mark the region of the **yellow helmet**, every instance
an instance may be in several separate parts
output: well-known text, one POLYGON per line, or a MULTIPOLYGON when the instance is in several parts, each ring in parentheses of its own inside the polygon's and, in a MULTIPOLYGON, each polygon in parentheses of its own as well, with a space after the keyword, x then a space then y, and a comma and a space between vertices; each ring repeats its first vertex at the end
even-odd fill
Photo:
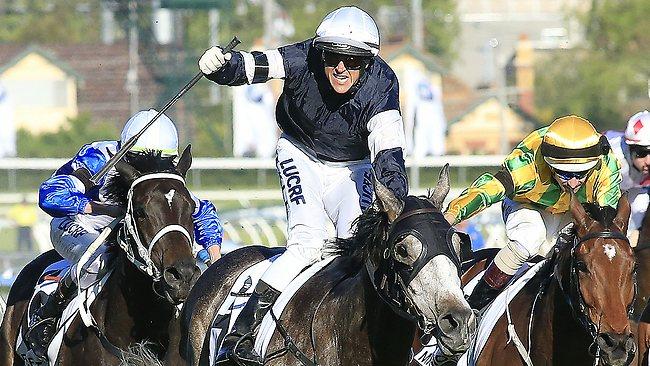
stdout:
POLYGON ((558 118, 550 125, 543 139, 541 146, 541 153, 548 165, 556 169, 564 171, 576 172, 587 171, 597 165, 602 155, 607 153, 609 149, 609 145, 605 137, 596 131, 592 124, 586 119, 573 115, 558 118))

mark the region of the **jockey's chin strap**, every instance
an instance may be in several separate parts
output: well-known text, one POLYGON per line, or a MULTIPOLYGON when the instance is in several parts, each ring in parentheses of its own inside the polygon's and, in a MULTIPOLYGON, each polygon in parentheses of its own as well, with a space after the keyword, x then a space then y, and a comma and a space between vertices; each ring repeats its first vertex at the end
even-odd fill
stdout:
POLYGON ((138 269, 147 274, 157 283, 162 277, 160 270, 156 267, 151 259, 151 254, 155 246, 165 234, 175 232, 180 232, 188 241, 188 245, 192 246, 192 238, 190 234, 183 226, 175 224, 162 227, 154 236, 146 247, 139 234, 133 213, 133 194, 135 186, 140 183, 148 180, 159 179, 172 179, 180 181, 185 185, 185 179, 177 174, 167 173, 154 173, 141 176, 132 182, 127 195, 127 208, 124 220, 125 224, 120 231, 117 241, 122 249, 126 254, 129 261, 133 263, 138 269), (127 237, 132 237, 135 245, 131 245, 127 237), (134 246, 137 252, 134 252, 134 246))

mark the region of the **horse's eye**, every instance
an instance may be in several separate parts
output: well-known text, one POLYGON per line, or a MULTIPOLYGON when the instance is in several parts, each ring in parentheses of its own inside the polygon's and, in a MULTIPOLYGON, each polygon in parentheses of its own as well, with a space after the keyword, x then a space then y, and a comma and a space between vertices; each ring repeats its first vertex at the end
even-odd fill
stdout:
POLYGON ((589 271, 585 262, 583 261, 577 261, 575 264, 576 269, 581 272, 585 273, 589 273, 589 271))
POLYGON ((408 251, 405 245, 400 243, 396 245, 395 250, 396 255, 400 256, 398 257, 403 257, 403 258, 408 256, 408 251))

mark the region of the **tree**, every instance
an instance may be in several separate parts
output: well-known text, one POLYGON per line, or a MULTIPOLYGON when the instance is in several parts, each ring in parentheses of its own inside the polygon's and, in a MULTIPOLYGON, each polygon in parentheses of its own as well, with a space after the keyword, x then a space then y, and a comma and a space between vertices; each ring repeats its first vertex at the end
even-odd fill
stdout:
POLYGON ((535 91, 538 119, 549 122, 559 116, 569 114, 578 114, 592 121, 599 130, 612 129, 623 129, 625 121, 633 114, 643 108, 647 108, 648 98, 648 84, 650 80, 650 34, 646 31, 650 26, 650 19, 646 16, 650 10, 650 2, 643 0, 605 0, 601 2, 593 1, 590 13, 582 18, 586 31, 586 43, 579 48, 560 51, 538 63, 535 91))
POLYGON ((18 2, 12 6, 6 5, 6 12, 0 15, 0 42, 17 42, 28 43, 32 42, 49 43, 78 43, 97 42, 100 37, 100 1, 67 0, 63 1, 34 0, 18 2))
POLYGON ((57 131, 37 135, 33 135, 24 129, 20 129, 17 134, 17 155, 20 157, 37 157, 42 158, 49 157, 68 158, 74 156, 83 145, 93 141, 110 140, 114 140, 119 139, 119 132, 112 123, 91 122, 89 114, 83 114, 75 118, 69 119, 65 126, 57 131))

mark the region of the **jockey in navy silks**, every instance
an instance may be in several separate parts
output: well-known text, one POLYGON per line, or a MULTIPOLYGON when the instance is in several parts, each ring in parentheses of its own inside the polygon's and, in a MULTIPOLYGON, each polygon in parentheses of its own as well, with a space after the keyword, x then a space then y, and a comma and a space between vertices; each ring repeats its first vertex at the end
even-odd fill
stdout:
MULTIPOLYGON (((90 180, 118 150, 121 144, 127 141, 136 134, 158 113, 154 109, 138 112, 129 119, 123 129, 120 141, 99 141, 84 145, 74 157, 60 168, 47 180, 41 184, 39 192, 39 206, 53 218, 51 222, 51 240, 56 251, 74 266, 104 228, 108 226, 115 218, 124 214, 125 208, 114 205, 103 196, 103 189, 108 177, 116 173, 114 168, 95 185, 90 180)), ((47 347, 55 333, 57 321, 76 291, 77 285, 71 268, 66 273, 46 302, 36 313, 36 320, 32 323, 26 340, 39 358, 45 359, 47 355, 47 347)), ((125 156, 125 161, 137 154, 147 151, 159 152, 162 159, 170 158, 174 159, 178 154, 178 135, 175 125, 164 113, 149 127, 125 156)), ((223 229, 214 206, 210 201, 199 199, 192 194, 196 207, 193 216, 195 241, 209 252, 212 262, 220 257, 220 246, 222 241, 223 229)), ((101 246, 98 251, 105 249, 101 246)))
POLYGON ((279 176, 288 217, 288 232, 287 249, 265 272, 230 333, 224 340, 217 363, 231 359, 246 363, 260 363, 262 358, 253 351, 254 338, 261 320, 280 293, 304 268, 321 259, 321 250, 328 235, 327 220, 334 222, 337 237, 350 238, 352 222, 371 204, 373 197, 372 169, 379 181, 398 197, 406 197, 408 189, 403 153, 405 142, 402 119, 399 107, 399 89, 397 77, 387 63, 378 56, 380 43, 379 30, 371 16, 357 7, 341 7, 327 15, 316 30, 316 36, 301 42, 261 52, 234 51, 224 54, 221 47, 209 48, 199 60, 199 67, 207 78, 219 84, 232 86, 265 82, 271 79, 284 79, 284 86, 276 108, 276 119, 282 132, 277 145, 276 168, 279 176))

